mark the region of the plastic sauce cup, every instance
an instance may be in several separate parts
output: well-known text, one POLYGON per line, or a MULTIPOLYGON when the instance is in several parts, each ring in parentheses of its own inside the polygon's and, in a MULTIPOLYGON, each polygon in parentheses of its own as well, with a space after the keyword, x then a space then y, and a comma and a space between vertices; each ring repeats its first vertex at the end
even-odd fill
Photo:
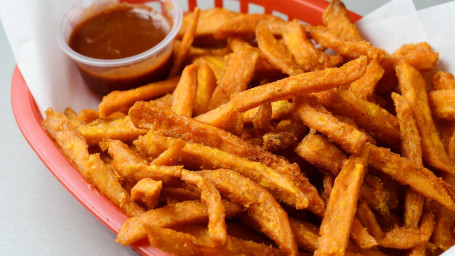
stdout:
POLYGON ((63 16, 60 21, 57 33, 57 41, 61 48, 76 64, 86 84, 93 90, 102 94, 106 94, 114 90, 124 90, 134 88, 150 82, 165 78, 172 60, 172 48, 173 40, 180 28, 183 16, 181 8, 177 0, 151 0, 147 1, 141 0, 131 1, 150 7, 168 21, 170 29, 164 39, 150 49, 132 56, 118 59, 99 59, 85 56, 72 49, 69 45, 69 39, 74 29, 83 22, 101 13, 116 4, 120 4, 118 0, 99 0, 97 1, 83 1, 71 7, 63 16))

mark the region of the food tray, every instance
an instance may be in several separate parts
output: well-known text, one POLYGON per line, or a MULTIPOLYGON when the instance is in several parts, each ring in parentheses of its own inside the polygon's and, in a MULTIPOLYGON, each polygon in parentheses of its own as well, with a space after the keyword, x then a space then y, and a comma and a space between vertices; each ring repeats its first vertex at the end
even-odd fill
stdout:
MULTIPOLYGON (((12 107, 16 121, 24 137, 38 156, 50 171, 69 192, 84 206, 105 225, 113 232, 117 234, 121 226, 128 217, 114 205, 95 188, 83 178, 80 174, 65 157, 40 124, 43 119, 32 95, 18 67, 16 67, 13 73, 11 88, 11 97, 12 107)), ((233 3, 240 8, 235 10, 244 13, 248 13, 250 9, 261 10, 265 13, 277 15, 290 20, 295 18, 307 23, 316 25, 322 23, 321 19, 322 13, 329 3, 323 0, 284 0, 280 1, 272 0, 257 0, 241 1, 225 0, 231 3, 224 3, 223 0, 214 0, 212 6, 228 8, 233 3)), ((147 241, 144 240, 133 244, 130 247, 142 255, 153 255, 160 256, 169 255, 159 250, 148 245, 147 241)), ((188 9, 191 10, 197 5, 197 0, 188 0, 187 5, 188 9)), ((351 17, 354 21, 358 20, 361 16, 351 12, 351 17)))

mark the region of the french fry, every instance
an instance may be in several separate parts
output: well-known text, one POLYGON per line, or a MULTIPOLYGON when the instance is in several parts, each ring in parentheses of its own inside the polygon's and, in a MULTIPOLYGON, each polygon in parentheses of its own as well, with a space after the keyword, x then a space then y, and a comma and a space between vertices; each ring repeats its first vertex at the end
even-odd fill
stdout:
POLYGON ((169 166, 176 165, 179 161, 181 149, 185 146, 185 143, 181 140, 176 140, 174 144, 173 144, 166 150, 157 157, 151 162, 151 164, 158 165, 164 165, 169 166))
POLYGON ((440 179, 432 172, 424 167, 420 167, 409 160, 398 155, 385 148, 375 146, 370 144, 370 150, 369 165, 389 176, 398 182, 405 185, 409 185, 412 189, 421 194, 440 203, 452 211, 455 211, 454 193, 451 187, 447 183, 440 179))
MULTIPOLYGON (((411 109, 404 98, 396 93, 392 93, 392 98, 394 102, 400 126, 400 132, 402 139, 401 147, 402 153, 418 166, 423 166, 422 159, 422 151, 420 135, 419 135, 416 123, 411 109)), ((417 227, 423 211, 424 198, 411 190, 407 190, 405 195, 404 212, 404 220, 405 226, 414 228, 417 227)))
POLYGON ((279 35, 285 23, 283 20, 278 17, 268 14, 240 14, 240 15, 223 24, 218 29, 213 35, 216 38, 240 37, 245 38, 250 38, 254 37, 258 24, 262 21, 267 21, 267 25, 266 29, 271 31, 271 33, 279 35))
POLYGON ((240 156, 252 161, 257 161, 272 168, 284 176, 298 186, 299 190, 306 194, 310 202, 310 210, 316 214, 321 215, 325 208, 324 203, 318 194, 316 189, 300 171, 297 166, 291 164, 282 158, 247 143, 236 136, 217 128, 192 119, 177 115, 171 111, 157 107, 151 103, 138 102, 130 110, 130 115, 134 123, 139 127, 158 131, 165 136, 177 137, 190 142, 198 143, 240 156), (171 126, 174 132, 169 133, 171 126))
POLYGON ((417 125, 412 110, 409 105, 403 97, 396 93, 392 93, 392 98, 394 102, 400 127, 400 132, 402 140, 401 145, 402 153, 416 164, 423 167, 422 158, 422 150, 421 141, 419 133, 417 129, 417 125))
POLYGON ((304 72, 295 61, 293 57, 286 47, 286 46, 280 43, 274 36, 272 32, 268 30, 268 26, 266 21, 260 21, 256 28, 256 39, 258 43, 259 48, 264 54, 271 64, 275 66, 283 72, 291 76, 303 73, 304 72))
POLYGON ((259 55, 259 51, 251 46, 246 46, 242 47, 233 53, 230 60, 225 73, 216 87, 214 91, 208 107, 209 110, 213 109, 229 101, 231 95, 234 93, 243 91, 248 88, 248 86, 252 78, 259 55))
POLYGON ((137 88, 124 91, 114 91, 103 97, 103 98, 98 107, 100 118, 106 118, 111 114, 118 111, 123 111, 127 114, 127 111, 136 101, 149 99, 164 95, 173 91, 177 85, 180 78, 176 77, 174 78, 158 82, 148 84, 137 88))
POLYGON ((169 73, 169 77, 175 76, 179 72, 184 61, 187 56, 194 39, 196 32, 197 27, 199 22, 200 10, 197 6, 193 12, 191 19, 186 30, 184 34, 181 42, 175 54, 174 53, 173 63, 170 69, 169 73))
POLYGON ((382 77, 385 71, 381 66, 376 60, 371 60, 367 67, 365 74, 359 79, 355 81, 349 86, 349 90, 360 97, 367 99, 371 97, 374 93, 375 87, 378 82, 382 77))
POLYGON ((426 42, 422 42, 417 44, 406 44, 402 46, 392 54, 393 57, 400 58, 406 61, 410 65, 420 71, 429 71, 433 70, 436 66, 439 58, 439 54, 431 49, 431 46, 426 42))
POLYGON ((386 54, 384 50, 372 46, 369 42, 365 41, 356 41, 344 40, 336 36, 336 34, 331 31, 327 28, 322 26, 305 26, 306 30, 316 42, 327 48, 331 48, 341 55, 353 59, 363 55, 367 56, 372 59, 380 61, 384 58, 385 54, 386 54))
POLYGON ((160 248, 167 252, 184 256, 185 255, 273 255, 281 255, 281 253, 275 248, 250 241, 243 240, 233 236, 228 236, 227 239, 226 246, 222 249, 208 247, 209 243, 206 229, 200 226, 194 225, 189 225, 178 228, 180 232, 169 229, 165 229, 154 227, 149 225, 146 228, 149 240, 155 247, 160 248))
POLYGON ((399 82, 399 86, 403 96, 411 107, 416 121, 417 126, 422 137, 422 142, 423 160, 430 165, 442 171, 451 173, 455 173, 455 166, 454 161, 450 159, 441 141, 431 115, 431 112, 428 101, 428 96, 426 90, 426 82, 420 73, 415 69, 404 61, 400 61, 395 67, 399 82))
POLYGON ((346 40, 359 41, 364 41, 359 31, 356 26, 349 17, 349 13, 345 6, 343 2, 339 0, 332 0, 329 5, 324 11, 322 16, 322 20, 325 26, 331 31, 336 34, 337 37, 342 38, 346 40))
POLYGON ((453 74, 441 71, 439 71, 435 73, 433 77, 432 84, 434 90, 454 89, 455 89, 455 79, 453 75, 453 74))
POLYGON ((326 107, 332 112, 352 118, 359 126, 365 129, 376 138, 386 143, 393 148, 398 148, 400 139, 399 126, 397 118, 381 107, 363 98, 348 90, 340 90, 333 95, 331 103, 326 107))
POLYGON ((181 180, 187 183, 196 185, 201 192, 201 201, 207 206, 208 218, 208 232, 210 240, 214 247, 223 247, 226 242, 226 235, 225 210, 221 198, 220 193, 214 185, 213 183, 200 176, 200 172, 196 172, 192 171, 182 170, 181 175, 181 180))
POLYGON ((196 97, 198 84, 198 68, 199 68, 196 64, 192 64, 185 67, 183 71, 179 82, 173 93, 173 104, 172 102, 171 110, 178 114, 186 116, 191 117, 193 113, 193 105, 196 97))
POLYGON ((126 141, 132 141, 138 137, 138 136, 146 133, 146 130, 137 128, 135 127, 128 116, 118 118, 110 119, 99 119, 92 122, 88 124, 83 125, 79 125, 77 129, 86 140, 89 145, 96 145, 104 139, 110 139, 126 141))
POLYGON ((335 143, 349 153, 357 153, 361 151, 368 138, 365 134, 354 127, 346 123, 340 121, 324 108, 313 104, 304 99, 300 99, 297 103, 296 108, 296 113, 306 126, 319 132, 326 135, 328 139, 335 143))
POLYGON ((226 64, 225 58, 223 56, 205 55, 198 58, 197 58, 193 61, 192 62, 196 64, 206 63, 210 67, 214 74, 217 81, 221 81, 220 80, 224 75, 227 69, 226 64))
POLYGON ((418 246, 423 243, 429 240, 431 236, 433 230, 434 224, 434 217, 432 213, 428 212, 422 217, 422 221, 420 225, 420 229, 405 227, 396 227, 386 233, 383 238, 379 242, 381 246, 386 248, 405 249, 409 249, 418 246))
POLYGON ((116 178, 114 171, 101 160, 99 154, 89 154, 88 149, 88 145, 83 137, 74 126, 73 127, 66 116, 50 109, 46 110, 46 119, 43 120, 43 125, 62 151, 69 159, 80 173, 104 195, 129 216, 136 216, 143 212, 142 208, 138 206, 121 185, 116 178))
POLYGON ((163 187, 161 191, 160 198, 160 200, 166 202, 169 200, 174 200, 179 202, 191 200, 198 200, 200 197, 200 192, 196 190, 192 190, 187 187, 163 187))
POLYGON ((243 205, 247 210, 250 217, 261 226, 261 231, 271 238, 284 253, 288 255, 297 255, 298 251, 293 232, 289 223, 286 212, 284 211, 273 196, 268 191, 258 184, 234 171, 224 169, 209 171, 200 171, 201 175, 213 183, 219 189, 223 196, 228 198, 232 201, 243 205))
POLYGON ((256 134, 260 136, 266 134, 264 133, 270 132, 274 130, 270 123, 272 115, 272 106, 270 102, 266 102, 260 106, 255 116, 252 121, 256 134))
POLYGON ((365 178, 364 183, 361 188, 360 195, 361 199, 367 203, 369 207, 385 217, 390 217, 391 197, 390 193, 385 186, 382 181, 379 177, 373 175, 367 174, 365 178))
POLYGON ((136 201, 140 201, 144 203, 148 208, 149 209, 153 209, 158 204, 159 200, 160 192, 162 188, 162 181, 156 181, 152 179, 148 178, 146 178, 141 180, 137 183, 134 186, 131 190, 131 197, 136 201))
POLYGON ((294 58, 297 64, 305 71, 312 71, 318 69, 323 69, 329 67, 334 67, 339 65, 343 61, 342 57, 338 55, 333 56, 325 53, 316 49, 316 48, 307 37, 305 32, 302 27, 302 25, 296 20, 291 21, 293 22, 288 22, 284 28, 282 34, 283 40, 287 48, 294 58))
POLYGON ((361 223, 358 218, 355 217, 352 224, 351 235, 352 240, 361 248, 363 249, 367 249, 372 248, 380 244, 375 240, 375 238, 371 236, 368 232, 367 228, 364 227, 361 223))
POLYGON ((293 147, 298 141, 299 137, 297 137, 295 133, 291 132, 283 131, 281 132, 271 132, 267 133, 262 136, 262 148, 270 152, 275 152, 293 147))
MULTIPOLYGON (((173 227, 186 224, 205 223, 208 221, 208 213, 206 205, 199 201, 185 201, 179 203, 167 205, 160 208, 150 210, 136 217, 127 219, 119 231, 118 236, 116 241, 125 246, 140 240, 146 237, 146 232, 144 228, 144 224, 154 225, 153 226, 166 228, 169 227, 173 227)), ((241 212, 243 208, 237 204, 226 201, 223 201, 226 217, 229 218, 241 212)))
POLYGON ((82 109, 77 115, 77 119, 86 124, 96 120, 96 119, 100 118, 100 115, 98 111, 93 109, 82 109))
POLYGON ((314 251, 317 249, 318 243, 317 238, 318 240, 318 232, 319 228, 316 226, 308 222, 301 221, 294 218, 289 218, 289 222, 294 233, 297 244, 299 248, 303 250, 314 251))
POLYGON ((308 162, 319 168, 322 168, 329 171, 336 176, 340 172, 342 167, 343 161, 347 159, 346 155, 326 138, 320 135, 310 131, 310 133, 304 137, 304 138, 295 149, 295 152, 308 162))
POLYGON ((323 172, 323 191, 321 192, 321 196, 326 203, 328 202, 329 198, 333 188, 335 177, 331 173, 327 172, 323 172))
POLYGON ((182 167, 176 166, 164 166, 150 165, 148 161, 136 152, 129 148, 129 146, 121 141, 115 140, 106 140, 101 143, 100 146, 103 150, 107 149, 108 153, 113 159, 113 166, 116 172, 126 179, 131 181, 136 182, 145 178, 150 178, 168 183, 175 183, 181 172, 182 167))
POLYGON ((358 204, 357 210, 356 213, 356 217, 368 230, 369 234, 371 234, 377 241, 382 239, 384 236, 384 234, 374 214, 365 201, 361 200, 360 200, 358 204))
MULTIPOLYGON (((223 168, 232 169, 254 180, 270 190, 272 194, 284 202, 299 209, 303 209, 308 207, 308 198, 287 176, 281 175, 275 170, 260 163, 247 160, 239 156, 232 154, 213 148, 199 144, 186 142, 186 144, 181 151, 181 157, 186 166, 202 168, 223 168)), ((157 147, 167 148, 174 143, 175 139, 158 135, 151 131, 134 142, 134 144, 146 154, 152 144, 157 147)))
MULTIPOLYGON (((240 14, 226 9, 220 8, 214 8, 212 9, 202 10, 200 13, 199 21, 197 25, 195 33, 195 37, 209 36, 215 33, 218 29, 221 26, 234 18, 240 14)), ((194 12, 189 12, 184 15, 183 19, 182 24, 179 31, 177 36, 180 38, 184 36, 185 32, 190 28, 191 21, 194 20, 194 12)))
POLYGON ((210 67, 206 62, 202 62, 198 64, 199 66, 198 73, 197 90, 196 97, 194 101, 193 108, 194 115, 198 115, 204 113, 208 110, 209 103, 216 86, 217 82, 216 83, 216 78, 214 73, 210 67))
MULTIPOLYGON (((271 102, 272 108, 272 112, 271 119, 274 120, 281 119, 290 114, 293 109, 293 103, 292 103, 287 100, 279 100, 281 101, 277 101, 271 102)), ((254 108, 244 112, 243 115, 243 121, 246 123, 251 123, 254 118, 260 107, 261 106, 254 108)))
POLYGON ((435 117, 442 119, 451 120, 455 120, 455 89, 443 89, 441 90, 433 90, 428 94, 431 108, 435 117))
POLYGON ((218 127, 222 126, 234 113, 243 112, 249 109, 260 106, 263 102, 283 100, 326 90, 333 88, 341 84, 345 84, 353 81, 361 77, 364 73, 366 69, 366 57, 361 57, 346 64, 339 68, 328 68, 324 70, 309 72, 287 78, 263 85, 255 87, 245 91, 231 95, 231 101, 202 115, 195 117, 197 120, 205 122, 218 127))
POLYGON ((341 171, 336 178, 327 206, 326 212, 321 224, 320 231, 320 235, 318 239, 318 248, 315 252, 315 255, 344 255, 349 240, 349 236, 356 211, 357 202, 361 185, 365 176, 368 160, 368 147, 358 155, 352 155, 343 166, 341 171))

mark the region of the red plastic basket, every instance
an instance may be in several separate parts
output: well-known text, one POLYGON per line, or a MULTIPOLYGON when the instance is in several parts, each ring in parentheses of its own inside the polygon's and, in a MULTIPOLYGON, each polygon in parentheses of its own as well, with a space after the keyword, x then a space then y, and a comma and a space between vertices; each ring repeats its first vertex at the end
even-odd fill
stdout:
MULTIPOLYGON (((51 172, 74 197, 113 232, 117 234, 121 226, 128 217, 122 212, 105 197, 99 193, 97 189, 87 182, 65 157, 58 148, 42 127, 41 122, 43 118, 35 102, 19 69, 16 67, 13 74, 11 89, 11 97, 12 107, 16 121, 22 133, 27 141, 39 157, 51 172)), ((247 0, 245 1, 238 1, 240 6, 239 11, 243 13, 248 13, 252 4, 263 7, 265 13, 273 14, 274 12, 278 12, 287 15, 288 19, 298 19, 307 23, 316 25, 322 23, 321 19, 322 13, 329 3, 323 0, 247 0)), ((169 255, 159 250, 148 245, 147 241, 144 240, 131 245, 131 248, 142 255, 153 255, 160 256, 169 255)), ((214 7, 226 7, 223 0, 214 0, 214 7)), ((197 0, 188 0, 188 7, 191 11, 197 4, 197 0)), ((358 20, 360 16, 354 13, 350 13, 351 17, 354 21, 358 20)), ((225 0, 231 2, 234 0, 225 0)))

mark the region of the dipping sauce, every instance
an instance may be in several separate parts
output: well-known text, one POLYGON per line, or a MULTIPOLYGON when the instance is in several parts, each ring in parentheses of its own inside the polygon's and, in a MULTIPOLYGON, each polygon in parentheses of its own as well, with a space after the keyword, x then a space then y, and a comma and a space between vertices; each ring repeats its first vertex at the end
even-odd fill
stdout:
MULTIPOLYGON (((135 6, 127 4, 117 4, 83 21, 74 28, 68 41, 68 46, 78 53, 91 58, 107 60, 112 60, 130 57, 145 52, 160 43, 167 35, 171 26, 168 20, 159 13, 145 5, 135 6)), ((102 68, 96 69, 77 64, 85 81, 95 91, 105 94, 113 90, 119 90, 130 89, 166 77, 172 51, 169 46, 166 50, 149 61, 145 60, 139 63, 126 66, 112 68, 103 70, 102 68)))

